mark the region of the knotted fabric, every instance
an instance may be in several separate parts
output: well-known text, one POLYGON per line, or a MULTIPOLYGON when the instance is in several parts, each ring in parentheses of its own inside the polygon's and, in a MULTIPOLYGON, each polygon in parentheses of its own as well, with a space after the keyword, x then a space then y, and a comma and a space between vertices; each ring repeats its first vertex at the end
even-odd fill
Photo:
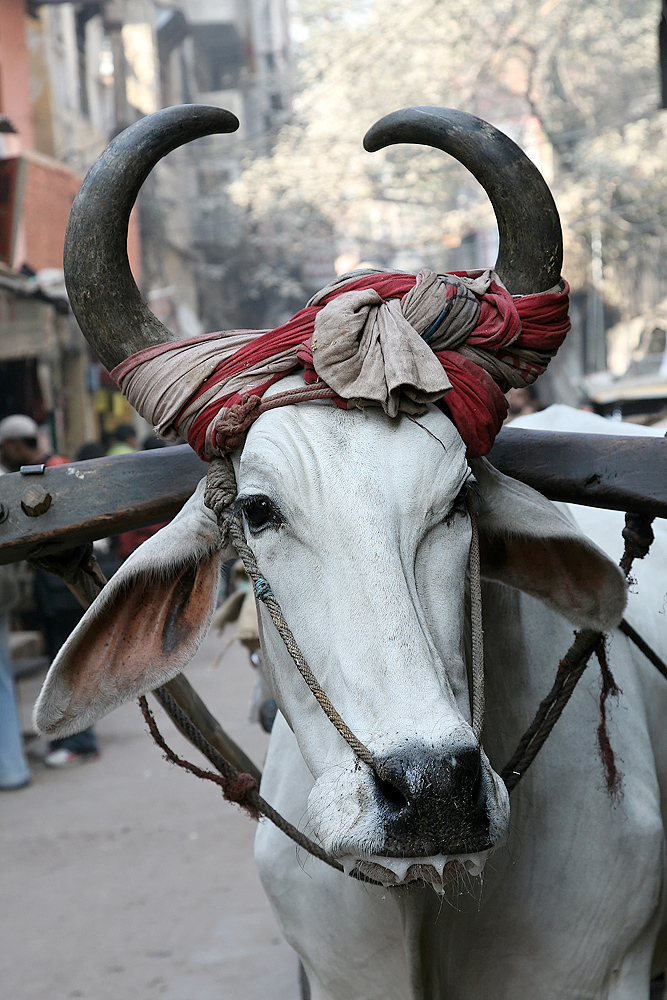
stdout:
MULTIPOLYGON (((450 415, 466 443, 470 458, 488 453, 507 413, 506 390, 531 384, 543 372, 569 330, 567 282, 545 292, 513 298, 493 271, 447 274, 424 270, 416 275, 374 271, 349 274, 322 289, 286 324, 271 331, 228 331, 167 343, 138 352, 116 367, 111 374, 132 405, 168 440, 183 436, 206 461, 240 447, 251 423, 262 411, 262 395, 274 382, 301 368, 309 391, 300 393, 300 399, 331 397, 341 408, 379 406, 392 418, 401 413, 422 414, 429 403, 437 403, 450 415)), ((295 401, 286 392, 284 403, 295 401)))

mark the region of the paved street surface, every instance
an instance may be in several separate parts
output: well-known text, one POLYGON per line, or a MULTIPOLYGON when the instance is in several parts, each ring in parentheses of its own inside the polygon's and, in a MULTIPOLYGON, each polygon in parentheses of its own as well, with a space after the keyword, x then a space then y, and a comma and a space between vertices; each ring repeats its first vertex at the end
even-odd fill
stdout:
MULTIPOLYGON (((29 743, 34 779, 27 789, 0 795, 0 1000, 153 1000, 298 1000, 296 956, 283 941, 259 883, 252 856, 255 825, 238 808, 223 801, 217 788, 166 763, 148 735, 136 702, 119 708, 97 726, 102 758, 63 772, 46 769, 37 758, 43 741, 29 743)), ((268 738, 245 720, 253 676, 245 651, 235 643, 217 669, 213 664, 221 645, 219 637, 210 636, 186 674, 219 720, 261 766, 268 738)), ((181 738, 153 698, 149 699, 162 730, 175 750, 201 765, 202 757, 181 738)), ((27 728, 39 681, 21 681, 20 694, 27 728)))

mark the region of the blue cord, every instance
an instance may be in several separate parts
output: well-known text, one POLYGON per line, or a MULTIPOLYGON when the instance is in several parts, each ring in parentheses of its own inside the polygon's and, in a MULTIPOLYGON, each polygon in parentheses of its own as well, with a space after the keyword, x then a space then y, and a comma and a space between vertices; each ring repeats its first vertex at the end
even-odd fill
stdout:
POLYGON ((264 602, 269 596, 273 596, 272 590, 267 580, 263 578, 259 578, 255 583, 255 592, 258 599, 264 602))

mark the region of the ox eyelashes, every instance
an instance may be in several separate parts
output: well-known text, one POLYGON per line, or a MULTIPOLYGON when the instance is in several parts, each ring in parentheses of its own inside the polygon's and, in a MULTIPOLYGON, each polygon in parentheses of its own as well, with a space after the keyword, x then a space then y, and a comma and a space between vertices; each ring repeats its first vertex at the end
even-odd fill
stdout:
POLYGON ((444 523, 448 524, 455 517, 459 515, 468 515, 468 499, 470 495, 477 498, 479 491, 476 482, 472 480, 467 480, 457 495, 444 519, 444 523))
POLYGON ((234 516, 242 514, 246 522, 250 534, 255 535, 268 528, 279 528, 283 522, 283 517, 277 506, 269 497, 260 494, 237 499, 234 509, 234 516))

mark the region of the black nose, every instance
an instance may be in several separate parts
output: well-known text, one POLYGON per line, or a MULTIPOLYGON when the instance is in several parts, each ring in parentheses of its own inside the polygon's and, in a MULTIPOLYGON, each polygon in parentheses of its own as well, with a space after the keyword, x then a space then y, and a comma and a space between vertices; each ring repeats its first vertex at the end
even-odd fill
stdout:
POLYGON ((379 763, 376 787, 378 808, 384 821, 387 850, 377 851, 388 856, 410 855, 424 857, 440 854, 464 854, 478 852, 489 847, 489 825, 479 746, 463 747, 445 756, 437 755, 430 749, 413 745, 379 763))

